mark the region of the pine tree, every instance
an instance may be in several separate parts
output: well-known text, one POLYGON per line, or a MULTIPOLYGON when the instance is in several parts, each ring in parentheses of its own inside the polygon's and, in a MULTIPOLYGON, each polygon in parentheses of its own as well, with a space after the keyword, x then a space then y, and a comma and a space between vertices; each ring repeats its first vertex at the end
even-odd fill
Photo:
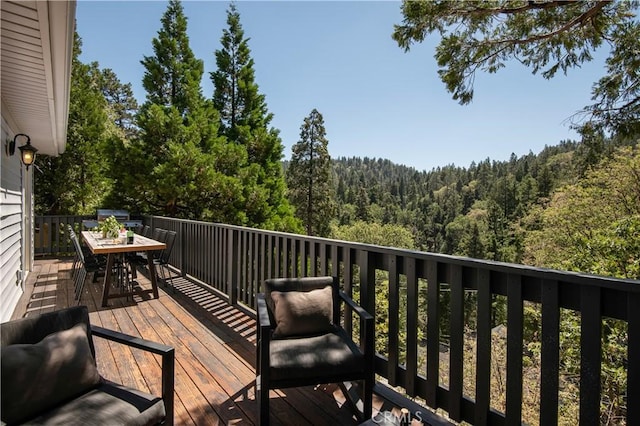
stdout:
POLYGON ((335 214, 335 191, 331 166, 331 159, 329 155, 323 117, 317 110, 313 109, 309 116, 304 119, 300 134, 300 139, 292 148, 292 157, 286 174, 290 199, 302 220, 308 235, 328 236, 330 222, 335 214))
POLYGON ((147 104, 153 104, 175 108, 182 117, 186 116, 192 108, 203 102, 200 85, 203 73, 203 62, 195 57, 190 47, 187 32, 187 21, 180 0, 170 0, 166 11, 161 19, 162 28, 152 42, 155 55, 150 57, 145 56, 141 62, 146 70, 143 79, 143 86, 147 92, 147 104))
POLYGON ((278 130, 269 127, 273 116, 268 111, 264 95, 259 92, 259 87, 255 81, 254 62, 240 20, 240 14, 232 3, 227 12, 227 20, 228 28, 224 29, 221 39, 222 48, 214 53, 218 70, 209 74, 214 85, 213 105, 220 113, 220 134, 246 150, 248 163, 242 174, 244 189, 246 225, 271 229, 294 231, 300 229, 295 221, 292 209, 286 197, 286 190, 281 163, 283 148, 278 130))
POLYGON ((171 0, 161 20, 162 27, 153 41, 154 56, 146 57, 141 61, 146 70, 142 83, 147 93, 146 100, 137 117, 141 133, 139 141, 131 146, 130 157, 133 162, 129 165, 128 184, 124 185, 150 211, 177 217, 208 220, 216 220, 232 223, 243 222, 241 207, 243 201, 242 186, 238 177, 240 164, 246 163, 246 153, 226 144, 224 138, 218 137, 219 116, 212 103, 203 97, 200 85, 203 73, 203 62, 195 57, 190 47, 187 32, 187 22, 181 3, 177 0, 171 0))

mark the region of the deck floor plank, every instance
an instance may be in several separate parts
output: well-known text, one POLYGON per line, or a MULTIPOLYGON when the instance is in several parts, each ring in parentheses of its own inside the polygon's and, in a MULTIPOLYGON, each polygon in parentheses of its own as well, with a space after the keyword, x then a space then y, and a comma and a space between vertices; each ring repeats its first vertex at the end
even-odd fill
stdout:
POLYGON ((205 369, 202 365, 202 360, 194 356, 190 349, 194 344, 195 337, 192 333, 202 333, 197 328, 192 330, 182 330, 178 335, 175 330, 181 328, 176 322, 171 320, 172 316, 169 312, 164 310, 160 300, 154 300, 144 304, 139 310, 154 327, 158 341, 176 347, 176 364, 180 366, 185 376, 181 384, 176 386, 176 392, 187 406, 193 401, 199 401, 200 411, 194 419, 196 423, 206 420, 206 416, 216 415, 216 422, 221 414, 224 421, 226 413, 216 413, 215 408, 215 397, 219 392, 221 400, 226 400, 226 395, 222 389, 218 389, 214 374, 218 372, 205 369), (215 393, 208 393, 211 389, 215 393))

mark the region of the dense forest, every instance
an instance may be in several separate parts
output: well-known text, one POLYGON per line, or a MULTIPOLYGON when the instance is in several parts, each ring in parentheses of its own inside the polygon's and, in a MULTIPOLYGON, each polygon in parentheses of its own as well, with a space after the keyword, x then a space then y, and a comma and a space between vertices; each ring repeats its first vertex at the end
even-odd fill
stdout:
POLYGON ((617 147, 633 145, 639 141, 631 139, 613 140, 603 138, 596 143, 587 144, 574 141, 563 141, 556 145, 546 147, 538 154, 530 153, 518 158, 514 153, 508 161, 483 160, 465 167, 449 166, 437 167, 430 171, 421 171, 383 159, 351 157, 334 159, 333 166, 335 177, 338 209, 334 224, 336 229, 343 229, 357 222, 400 225, 410 232, 412 239, 411 247, 426 251, 517 263, 523 263, 528 253, 524 245, 526 233, 540 228, 535 216, 548 205, 556 192, 567 185, 578 182, 584 177, 588 170, 613 154, 617 147))

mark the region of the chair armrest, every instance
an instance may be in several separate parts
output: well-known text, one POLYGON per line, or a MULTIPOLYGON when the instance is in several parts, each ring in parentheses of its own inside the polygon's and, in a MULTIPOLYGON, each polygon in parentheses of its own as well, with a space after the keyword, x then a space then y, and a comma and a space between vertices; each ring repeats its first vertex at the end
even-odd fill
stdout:
POLYGON ((261 375, 261 388, 263 385, 268 393, 269 385, 269 377, 268 370, 270 367, 270 344, 272 328, 269 312, 264 293, 259 293, 256 297, 257 318, 258 328, 257 345, 256 372, 261 375))
POLYGON ((257 296, 257 319, 260 327, 265 327, 272 328, 272 327, 264 293, 259 293, 257 296))
POLYGON ((93 325, 91 326, 92 335, 129 346, 151 352, 156 354, 163 355, 174 352, 174 348, 166 345, 140 338, 116 331, 93 325))
POLYGON ((359 315, 362 320, 367 321, 373 321, 373 316, 356 303, 352 298, 342 291, 339 291, 339 295, 342 300, 354 311, 359 315))
POLYGON ((374 373, 374 358, 375 342, 374 329, 375 331, 374 317, 359 305, 349 296, 341 290, 339 292, 339 296, 353 311, 357 313, 360 318, 360 341, 361 349, 365 357, 366 368, 369 374, 373 377, 374 373))
POLYGON ((140 338, 116 331, 93 325, 91 325, 91 329, 92 335, 132 347, 156 354, 161 355, 162 359, 162 398, 165 404, 166 418, 165 424, 172 425, 174 420, 174 403, 175 349, 170 346, 140 338))

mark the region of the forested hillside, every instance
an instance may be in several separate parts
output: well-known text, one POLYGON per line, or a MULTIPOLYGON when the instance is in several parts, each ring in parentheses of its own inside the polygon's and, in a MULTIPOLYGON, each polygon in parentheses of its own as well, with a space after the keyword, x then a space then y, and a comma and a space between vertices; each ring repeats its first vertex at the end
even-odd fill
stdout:
POLYGON ((525 255, 524 239, 527 231, 537 229, 534 212, 547 205, 555 192, 565 185, 578 182, 589 168, 611 155, 617 146, 634 144, 634 140, 601 140, 589 144, 565 140, 554 146, 547 146, 538 154, 531 153, 518 158, 514 153, 508 161, 483 160, 465 167, 450 165, 436 168, 430 171, 419 171, 384 159, 366 158, 339 158, 334 160, 334 166, 338 209, 334 237, 359 221, 371 223, 400 225, 408 230, 413 237, 413 246, 421 250, 495 260, 522 263, 525 255))
MULTIPOLYGON (((332 229, 334 238, 520 263, 566 270, 636 279, 640 278, 640 150, 637 139, 606 140, 602 138, 586 144, 568 141, 519 158, 514 155, 509 161, 499 162, 488 159, 468 167, 448 166, 422 172, 381 159, 341 158, 334 161, 336 177, 339 216, 332 229)), ((627 340, 626 325, 620 321, 604 319, 602 341, 603 355, 601 424, 624 424, 625 406, 627 340)), ((575 312, 563 311, 560 319, 561 339, 559 424, 574 424, 578 414, 580 363, 580 317, 575 312)), ((539 423, 540 330, 542 315, 540 305, 524 303, 524 320, 523 421, 533 424, 539 423)), ((471 359, 475 350, 474 321, 477 303, 475 293, 469 292, 465 297, 465 347, 471 359)), ((492 335, 493 383, 500 383, 505 352, 500 350, 504 338, 498 331, 492 335)), ((386 312, 388 276, 376 273, 376 312, 386 312)), ((495 330, 504 330, 507 315, 506 298, 496 297, 492 304, 495 330)), ((504 411, 504 389, 499 386, 492 389, 492 404, 504 411)), ((379 337, 387 332, 383 314, 376 316, 376 332, 379 337)), ((449 303, 445 293, 438 303, 444 318, 448 318, 449 303)), ((469 377, 469 383, 473 383, 473 364, 465 364, 469 377)), ((441 336, 448 336, 448 322, 442 321, 441 336)), ((384 354, 384 345, 378 340, 376 348, 384 354)), ((446 381, 446 372, 441 371, 441 380, 446 381)), ((442 344, 447 347, 449 340, 443 337, 442 344)))

